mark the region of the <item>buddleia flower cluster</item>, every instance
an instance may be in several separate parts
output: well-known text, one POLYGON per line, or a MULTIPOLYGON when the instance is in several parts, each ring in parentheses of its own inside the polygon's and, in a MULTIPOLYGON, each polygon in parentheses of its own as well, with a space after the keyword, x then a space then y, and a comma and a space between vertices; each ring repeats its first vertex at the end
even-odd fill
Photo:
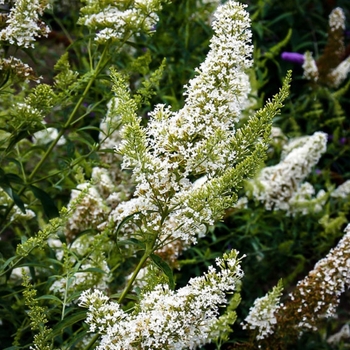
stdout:
POLYGON ((46 37, 50 31, 49 28, 40 18, 43 14, 44 10, 49 6, 49 0, 17 0, 14 5, 10 10, 8 17, 6 19, 6 27, 0 31, 0 40, 8 42, 24 48, 34 47, 34 43, 37 38, 44 36, 46 37))
MULTIPOLYGON (((315 331, 322 320, 329 318, 336 318, 341 295, 350 287, 349 263, 350 259, 350 224, 345 228, 345 234, 335 248, 331 249, 327 256, 317 262, 313 269, 305 278, 298 282, 295 288, 282 303, 281 299, 282 286, 281 282, 270 292, 264 297, 256 300, 243 324, 243 328, 251 331, 253 335, 253 343, 247 344, 247 348, 279 348, 280 344, 286 344, 299 338, 304 332, 315 331)), ((339 343, 340 337, 348 337, 342 333, 329 338, 328 343, 339 343)))
POLYGON ((331 194, 331 197, 339 199, 348 199, 350 196, 350 180, 347 180, 336 188, 331 194))
POLYGON ((315 191, 312 185, 304 181, 310 173, 312 169, 318 162, 321 156, 326 150, 327 138, 327 134, 321 132, 317 132, 310 136, 306 136, 290 140, 283 148, 280 164, 263 168, 259 175, 255 179, 250 181, 248 185, 248 196, 251 196, 257 200, 263 202, 267 210, 283 210, 292 215, 299 213, 304 215, 309 213, 311 209, 316 212, 321 210, 323 204, 327 198, 325 191, 320 190, 314 199, 315 191))
MULTIPOLYGON (((142 246, 143 255, 133 273, 125 272, 127 279, 125 288, 121 291, 118 303, 111 302, 99 290, 83 292, 80 299, 81 306, 89 308, 87 322, 90 326, 90 331, 102 335, 99 349, 130 349, 134 348, 175 349, 193 348, 218 337, 218 329, 224 329, 219 320, 218 306, 227 303, 225 293, 234 291, 242 274, 235 250, 217 261, 221 271, 217 272, 212 266, 203 277, 192 279, 186 287, 173 292, 169 274, 167 275, 169 286, 163 283, 144 289, 130 312, 126 312, 122 307, 140 271, 151 261, 159 261, 159 255, 164 254, 168 246, 176 257, 182 249, 194 243, 206 234, 207 227, 222 217, 224 213, 237 199, 236 193, 246 178, 254 175, 265 156, 270 136, 272 119, 279 111, 288 93, 290 74, 286 79, 279 93, 242 126, 238 127, 250 88, 248 74, 252 64, 252 51, 250 21, 245 6, 234 1, 229 1, 216 10, 213 24, 214 34, 207 57, 196 71, 196 75, 185 88, 185 105, 178 111, 173 111, 170 106, 159 104, 150 112, 147 126, 142 126, 142 119, 138 114, 138 104, 131 95, 126 77, 115 69, 111 69, 114 97, 109 106, 109 114, 103 129, 102 141, 108 145, 110 141, 103 136, 108 134, 115 143, 115 152, 122 157, 122 168, 131 175, 134 186, 132 197, 119 202, 113 209, 111 201, 108 205, 111 210, 104 227, 110 236, 115 235, 120 250, 132 247, 128 242, 133 242, 142 246)), ((88 203, 83 225, 90 220, 87 214, 93 214, 93 201, 103 196, 98 180, 87 197, 88 203)), ((228 319, 234 320, 232 312, 228 319)), ((113 193, 106 198, 113 198, 113 193)))
POLYGON ((157 234, 157 244, 162 245, 168 240, 180 239, 187 244, 193 243, 206 232, 206 225, 211 225, 222 213, 223 207, 227 206, 228 197, 219 198, 216 192, 223 184, 213 177, 223 176, 226 170, 235 163, 234 135, 235 131, 234 126, 240 115, 240 109, 250 89, 246 72, 251 66, 251 33, 249 29, 249 18, 242 5, 230 1, 227 5, 218 9, 213 27, 215 34, 212 40, 207 58, 197 71, 197 76, 187 85, 185 106, 177 112, 173 112, 169 106, 159 105, 150 113, 150 121, 145 129, 140 127, 140 118, 129 111, 136 111, 136 105, 125 92, 127 87, 120 76, 115 75, 116 85, 115 92, 119 99, 119 112, 123 125, 122 133, 123 137, 122 144, 116 146, 117 152, 123 154, 123 168, 133 168, 133 175, 137 184, 134 198, 117 206, 111 213, 110 218, 115 222, 121 222, 127 217, 133 217, 123 228, 124 232, 133 231, 136 236, 142 231, 157 234), (207 181, 200 186, 195 186, 192 181, 203 174, 207 175, 207 181), (206 198, 207 205, 203 205, 201 197, 206 198))
POLYGON ((161 8, 162 0, 137 0, 127 1, 125 0, 113 2, 103 2, 96 0, 85 0, 86 5, 81 10, 81 15, 78 23, 87 27, 96 33, 95 39, 99 42, 105 42, 109 40, 120 40, 129 36, 135 32, 139 33, 143 32, 148 33, 153 31, 155 26, 158 21, 158 17, 157 13, 161 8))
MULTIPOLYGON (((157 245, 161 248, 165 243, 180 239, 187 244, 193 243, 206 232, 206 225, 211 225, 232 202, 231 196, 222 197, 220 192, 228 191, 230 187, 229 182, 212 178, 225 175, 226 170, 243 160, 236 150, 238 142, 235 137, 235 124, 239 119, 250 89, 247 73, 252 64, 251 55, 252 51, 250 25, 248 15, 243 6, 235 2, 229 2, 226 6, 218 9, 213 27, 216 34, 212 38, 207 58, 197 71, 197 75, 186 88, 186 96, 185 107, 174 113, 169 106, 159 105, 150 113, 150 121, 145 129, 140 126, 141 118, 136 116, 137 105, 128 92, 127 83, 116 71, 112 71, 115 83, 115 96, 110 102, 106 119, 101 126, 103 132, 100 136, 103 145, 108 148, 115 142, 118 157, 122 155, 124 169, 132 168, 136 190, 132 199, 126 202, 129 196, 126 192, 122 202, 119 191, 110 193, 107 199, 112 210, 108 220, 117 224, 122 222, 126 217, 132 217, 121 229, 119 233, 137 236, 142 232, 150 232, 157 236, 157 245), (205 181, 200 185, 194 179, 206 175, 205 181), (202 197, 207 199, 207 203, 204 207, 202 197), (119 204, 114 208, 114 202, 119 204)), ((244 146, 248 149, 263 146, 257 140, 265 129, 260 125, 256 125, 256 134, 248 144, 244 146)), ((81 218, 79 214, 74 220, 79 224, 90 220, 81 218)), ((116 169, 111 167, 110 178, 115 182, 116 169)), ((84 205, 86 212, 92 211, 88 207, 84 205)), ((254 153, 249 149, 247 155, 254 153)))
POLYGON ((283 287, 282 281, 279 281, 278 285, 273 288, 269 293, 263 297, 259 298, 254 301, 254 305, 250 308, 249 313, 242 324, 242 329, 257 330, 256 340, 261 340, 274 333, 274 327, 276 326, 277 322, 276 314, 278 309, 281 307, 280 299, 282 295, 283 287))
POLYGON ((235 291, 243 274, 236 251, 232 251, 216 261, 219 271, 210 265, 207 273, 200 277, 193 278, 189 281, 187 286, 181 288, 176 291, 171 290, 168 285, 158 285, 154 290, 143 295, 139 304, 132 313, 126 313, 119 304, 109 300, 109 298, 98 290, 88 290, 82 293, 79 299, 79 305, 88 309, 86 322, 88 323, 90 332, 97 332, 103 336, 97 349, 102 350, 155 349, 193 349, 200 345, 210 342, 211 334, 216 332, 216 324, 219 320, 219 307, 227 303, 226 294, 235 291))

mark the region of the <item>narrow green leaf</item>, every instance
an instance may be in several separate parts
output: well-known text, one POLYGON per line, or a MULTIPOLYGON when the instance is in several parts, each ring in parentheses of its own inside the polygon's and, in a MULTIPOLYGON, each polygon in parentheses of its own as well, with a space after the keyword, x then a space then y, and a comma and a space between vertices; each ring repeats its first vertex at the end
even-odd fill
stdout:
POLYGON ((131 239, 118 241, 118 246, 121 245, 133 245, 138 246, 143 249, 145 249, 145 243, 139 240, 134 238, 129 238, 131 239))
POLYGON ((85 309, 84 311, 80 311, 76 312, 65 318, 54 327, 51 334, 52 338, 61 334, 65 328, 75 325, 80 321, 85 320, 87 311, 85 309))
POLYGON ((159 267, 168 278, 169 282, 169 287, 173 290, 175 287, 175 283, 172 269, 170 267, 167 262, 164 261, 160 256, 153 254, 152 253, 150 257, 157 267, 159 267))
POLYGON ((10 137, 9 144, 6 150, 6 152, 9 152, 18 142, 27 137, 31 135, 30 134, 27 130, 23 131, 22 131, 16 134, 14 134, 10 137))
POLYGON ((13 261, 17 258, 19 257, 15 256, 17 255, 13 256, 6 260, 4 264, 2 264, 0 271, 4 271, 12 262, 13 261))
POLYGON ((25 208, 24 203, 16 192, 14 192, 10 184, 7 180, 7 179, 2 178, 0 181, 5 180, 4 182, 0 182, 0 186, 10 197, 19 208, 24 214, 26 212, 25 208))
POLYGON ((60 304, 63 304, 63 302, 57 297, 53 295, 45 295, 41 296, 35 299, 38 300, 51 300, 56 302, 60 304))
POLYGON ((29 188, 33 193, 36 198, 39 199, 42 204, 45 213, 49 219, 51 219, 59 216, 59 212, 53 201, 49 195, 46 192, 39 188, 35 186, 31 185, 29 188))

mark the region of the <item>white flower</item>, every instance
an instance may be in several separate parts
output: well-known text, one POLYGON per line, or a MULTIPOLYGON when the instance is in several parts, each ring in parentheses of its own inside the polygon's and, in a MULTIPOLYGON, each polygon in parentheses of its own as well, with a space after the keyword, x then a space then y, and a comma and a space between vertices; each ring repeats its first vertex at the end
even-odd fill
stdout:
MULTIPOLYGON (((29 220, 35 217, 36 215, 32 210, 25 208, 24 207, 24 212, 16 205, 14 205, 11 210, 10 213, 9 223, 24 220, 29 220)), ((13 201, 9 195, 1 188, 0 189, 0 209, 1 207, 0 213, 5 210, 13 204, 13 201)))
POLYGON ((342 184, 337 187, 331 194, 331 197, 338 198, 344 198, 344 199, 350 196, 350 180, 347 180, 342 184))
POLYGON ((87 5, 81 9, 82 16, 80 18, 78 23, 84 25, 97 32, 95 39, 99 42, 105 42, 110 39, 122 39, 129 33, 150 32, 154 31, 154 27, 158 21, 158 15, 155 13, 160 10, 162 0, 134 0, 132 8, 124 9, 118 7, 118 2, 109 3, 106 7, 98 1, 89 1, 87 5))
POLYGON ((151 141, 150 145, 155 151, 155 155, 173 150, 177 150, 176 155, 171 156, 184 165, 187 173, 201 174, 208 172, 210 176, 223 170, 234 159, 234 155, 229 146, 230 139, 234 132, 235 124, 241 116, 241 112, 245 106, 250 88, 247 72, 252 64, 251 56, 252 52, 250 24, 248 13, 244 10, 244 6, 235 2, 227 2, 224 6, 220 6, 214 15, 213 29, 214 35, 210 44, 210 50, 205 60, 197 70, 197 76, 191 80, 186 88, 186 95, 185 106, 177 112, 172 112, 163 106, 158 106, 151 115, 151 119, 147 129, 147 133, 151 141))
POLYGON ((327 341, 328 344, 336 345, 340 343, 343 340, 349 339, 350 337, 350 328, 349 324, 345 324, 339 331, 328 338, 327 341))
MULTIPOLYGON (((58 134, 58 130, 56 128, 50 127, 39 131, 33 134, 33 139, 34 143, 41 145, 44 145, 53 141, 57 138, 58 134)), ((63 145, 67 142, 66 141, 64 137, 61 137, 57 144, 58 146, 63 145)))
POLYGON ((290 302, 286 302, 286 304, 280 311, 281 316, 283 316, 284 310, 295 309, 297 301, 298 311, 300 317, 296 319, 296 327, 299 328, 301 333, 310 329, 317 330, 317 321, 323 318, 336 317, 336 310, 340 301, 340 295, 346 291, 350 286, 350 223, 345 230, 345 234, 334 249, 329 252, 326 257, 318 261, 312 271, 303 280, 299 281, 296 288, 290 295, 290 302))
POLYGON ((289 201, 289 205, 290 207, 288 213, 291 214, 301 213, 302 215, 306 215, 312 212, 316 213, 321 211, 327 201, 328 195, 324 190, 320 190, 314 198, 315 190, 313 186, 307 182, 303 182, 300 186, 292 195, 289 201))
POLYGON ((34 42, 37 37, 47 36, 50 30, 38 17, 43 14, 44 10, 49 6, 44 4, 44 2, 39 0, 17 0, 11 10, 8 18, 6 21, 7 26, 0 31, 0 40, 8 41, 11 44, 15 44, 26 48, 30 47, 34 47, 34 42))
MULTIPOLYGON (((302 185, 302 182, 310 172, 313 166, 317 164, 321 156, 326 150, 327 134, 321 132, 317 132, 313 135, 295 139, 290 141, 283 149, 281 162, 277 165, 264 168, 256 179, 250 182, 252 186, 252 196, 265 204, 265 208, 269 210, 274 209, 284 210, 290 213, 294 213, 305 210, 305 200, 310 200, 312 195, 314 194, 314 190, 311 185, 307 184, 302 185), (298 210, 298 203, 303 205, 303 210, 298 210)), ((318 197, 319 199, 323 198, 324 192, 319 192, 318 197)))
POLYGON ((339 29, 345 30, 345 15, 343 10, 340 7, 336 7, 338 8, 333 9, 329 16, 329 24, 331 31, 339 29))
POLYGON ((115 186, 113 182, 107 169, 98 167, 94 167, 92 170, 92 174, 91 176, 99 193, 105 197, 108 197, 115 190, 115 186))
POLYGON ((67 208, 71 208, 71 203, 75 203, 78 197, 83 193, 83 197, 76 206, 74 211, 69 218, 66 228, 66 233, 71 239, 78 233, 87 229, 96 229, 98 225, 103 222, 107 214, 108 208, 106 204, 97 189, 97 188, 88 183, 83 183, 78 185, 76 189, 71 192, 70 202, 67 208))
POLYGON ((167 285, 159 285, 152 291, 145 294, 139 304, 134 313, 127 313, 120 309, 118 304, 111 302, 98 290, 84 292, 81 296, 79 305, 88 308, 88 315, 86 321, 90 327, 90 331, 99 333, 103 336, 97 350, 112 349, 193 349, 202 344, 210 342, 212 332, 215 333, 215 325, 219 316, 219 307, 227 303, 226 294, 235 290, 238 282, 242 277, 243 273, 240 267, 240 261, 237 257, 237 252, 233 251, 224 255, 223 259, 218 259, 217 264, 221 270, 217 272, 212 265, 204 276, 191 279, 188 285, 176 291, 171 291, 167 285))
POLYGON ((257 329, 258 331, 256 338, 258 340, 264 339, 267 336, 273 334, 275 325, 277 324, 276 313, 281 306, 279 303, 283 288, 282 284, 280 281, 279 284, 273 288, 273 290, 263 297, 259 298, 254 301, 254 305, 250 308, 248 316, 243 320, 247 323, 242 323, 243 329, 251 329, 249 330, 257 329))
POLYGON ((332 86, 336 88, 339 87, 342 82, 346 79, 348 74, 350 71, 350 57, 349 57, 343 61, 334 69, 333 69, 329 75, 332 81, 332 86))
POLYGON ((304 62, 302 66, 302 67, 304 70, 304 78, 308 80, 312 80, 316 82, 318 79, 319 74, 317 66, 315 61, 312 56, 312 53, 310 52, 306 52, 304 55, 304 62))
MULTIPOLYGON (((210 44, 210 50, 206 59, 197 70, 197 75, 191 80, 186 88, 185 107, 174 113, 169 106, 159 105, 150 113, 150 121, 145 129, 139 128, 137 134, 146 145, 142 146, 142 154, 130 144, 129 133, 136 134, 134 124, 140 120, 136 115, 132 116, 134 121, 130 121, 130 115, 120 117, 128 122, 123 122, 123 141, 116 147, 118 152, 123 154, 123 168, 132 168, 136 184, 135 198, 130 204, 122 203, 110 215, 115 222, 121 222, 127 213, 131 215, 136 213, 136 205, 142 210, 133 219, 140 232, 158 232, 158 243, 162 246, 167 240, 180 239, 187 244, 194 243, 206 232, 206 227, 213 224, 219 214, 211 208, 218 199, 199 201, 192 200, 194 196, 200 196, 201 190, 204 196, 214 177, 221 175, 231 167, 235 160, 235 153, 232 148, 232 137, 234 137, 236 124, 239 119, 250 89, 249 81, 247 73, 252 64, 252 47, 249 15, 245 10, 245 6, 230 0, 216 11, 213 24, 214 34, 210 44), (207 181, 200 186, 199 182, 193 184, 193 178, 201 178, 205 174, 207 181), (166 206, 171 208, 164 219, 159 211, 166 206)), ((120 92, 118 105, 127 105, 132 103, 120 92)), ((125 226, 129 230, 132 222, 125 226)))

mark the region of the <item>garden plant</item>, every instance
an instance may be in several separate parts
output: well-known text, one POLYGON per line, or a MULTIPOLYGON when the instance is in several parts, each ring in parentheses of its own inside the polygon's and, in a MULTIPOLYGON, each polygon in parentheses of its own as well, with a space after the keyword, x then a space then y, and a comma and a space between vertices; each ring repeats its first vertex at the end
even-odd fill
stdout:
POLYGON ((188 0, 0 0, 0 349, 100 349, 346 349, 350 347, 350 224, 350 25, 350 5, 347 0, 254 0, 248 1, 188 0))

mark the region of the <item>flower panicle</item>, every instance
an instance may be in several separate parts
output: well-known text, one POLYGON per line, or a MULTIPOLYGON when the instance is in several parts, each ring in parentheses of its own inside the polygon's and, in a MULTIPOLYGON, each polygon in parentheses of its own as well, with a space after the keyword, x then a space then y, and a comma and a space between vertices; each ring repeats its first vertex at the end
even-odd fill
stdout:
MULTIPOLYGON (((102 338, 98 349, 102 350, 107 345, 113 344, 113 349, 132 349, 136 347, 158 349, 177 349, 192 348, 208 342, 212 333, 217 335, 218 329, 219 307, 227 304, 226 293, 234 292, 237 288, 243 275, 240 264, 242 258, 238 258, 238 252, 233 250, 217 260, 218 272, 213 266, 209 267, 208 272, 202 276, 191 279, 187 285, 175 291, 170 290, 168 285, 157 285, 153 291, 146 292, 133 312, 129 313, 123 311, 117 303, 111 301, 99 290, 87 290, 82 293, 79 300, 79 305, 88 309, 88 315, 86 321, 90 327, 90 332, 97 332, 101 334, 102 338)), ((234 321, 234 317, 229 318, 234 321)))

